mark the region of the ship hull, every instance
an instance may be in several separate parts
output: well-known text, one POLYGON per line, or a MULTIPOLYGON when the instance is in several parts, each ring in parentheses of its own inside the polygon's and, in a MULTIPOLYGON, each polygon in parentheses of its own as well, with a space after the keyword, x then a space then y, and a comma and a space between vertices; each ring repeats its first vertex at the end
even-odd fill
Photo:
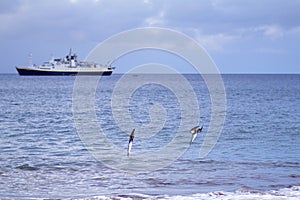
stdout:
POLYGON ((20 68, 16 67, 17 71, 18 71, 19 75, 24 76, 69 76, 84 75, 89 76, 93 75, 102 76, 109 76, 112 74, 112 70, 100 71, 62 71, 54 70, 56 71, 46 70, 42 70, 26 68, 20 68))

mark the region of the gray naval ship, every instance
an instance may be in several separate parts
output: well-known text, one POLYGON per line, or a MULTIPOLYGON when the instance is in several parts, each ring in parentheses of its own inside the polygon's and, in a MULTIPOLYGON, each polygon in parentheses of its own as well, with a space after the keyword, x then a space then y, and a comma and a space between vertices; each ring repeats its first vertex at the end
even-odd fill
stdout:
POLYGON ((86 75, 92 75, 107 76, 111 75, 115 68, 108 65, 104 65, 92 62, 80 61, 77 60, 77 54, 73 54, 71 48, 69 54, 63 58, 52 58, 49 62, 45 62, 41 65, 36 65, 34 64, 27 67, 16 67, 16 69, 21 76, 65 76, 86 75))

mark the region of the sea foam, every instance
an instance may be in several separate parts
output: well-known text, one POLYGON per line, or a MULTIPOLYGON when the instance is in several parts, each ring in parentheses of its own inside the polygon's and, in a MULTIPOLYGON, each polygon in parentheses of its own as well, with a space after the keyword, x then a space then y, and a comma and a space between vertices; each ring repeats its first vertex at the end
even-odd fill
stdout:
POLYGON ((300 199, 300 186, 292 186, 294 187, 279 189, 281 190, 271 190, 267 191, 257 190, 238 190, 234 192, 218 191, 207 193, 199 193, 185 196, 183 195, 170 196, 168 195, 162 195, 154 196, 142 194, 126 194, 111 196, 97 196, 81 199, 84 200, 107 200, 116 199, 120 200, 147 199, 151 200, 155 199, 164 200, 206 200, 220 199, 221 200, 251 200, 255 199, 264 200, 286 200, 284 199, 292 200, 296 200, 300 199))

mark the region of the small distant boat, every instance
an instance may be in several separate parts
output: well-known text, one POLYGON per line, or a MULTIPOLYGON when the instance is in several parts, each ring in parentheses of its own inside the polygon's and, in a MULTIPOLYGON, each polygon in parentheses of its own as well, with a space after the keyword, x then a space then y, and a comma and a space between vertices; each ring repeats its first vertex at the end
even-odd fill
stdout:
POLYGON ((16 69, 21 76, 65 76, 86 75, 93 75, 106 76, 110 76, 115 68, 110 66, 100 64, 92 62, 80 61, 77 60, 77 54, 72 54, 71 48, 69 54, 64 58, 52 58, 49 62, 45 62, 41 65, 31 65, 27 67, 16 67, 16 69))

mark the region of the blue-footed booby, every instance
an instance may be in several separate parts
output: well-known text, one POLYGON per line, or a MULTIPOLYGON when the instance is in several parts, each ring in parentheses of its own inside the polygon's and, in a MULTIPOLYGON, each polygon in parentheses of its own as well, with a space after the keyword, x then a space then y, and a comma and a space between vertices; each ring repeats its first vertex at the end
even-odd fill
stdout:
POLYGON ((192 144, 199 132, 200 133, 202 131, 203 127, 203 125, 200 129, 199 126, 194 126, 196 127, 193 127, 190 131, 192 135, 192 137, 190 141, 190 146, 192 144))
POLYGON ((133 129, 130 136, 128 144, 127 155, 128 157, 131 151, 132 145, 133 142, 135 129, 133 129))

